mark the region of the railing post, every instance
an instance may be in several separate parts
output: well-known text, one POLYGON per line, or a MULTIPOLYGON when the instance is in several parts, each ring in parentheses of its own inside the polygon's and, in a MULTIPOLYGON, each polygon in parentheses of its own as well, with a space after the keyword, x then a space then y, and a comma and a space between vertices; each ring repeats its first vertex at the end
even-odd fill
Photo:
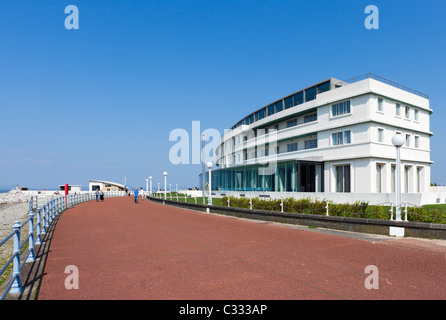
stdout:
POLYGON ((405 220, 403 220, 407 222, 408 221, 407 218, 407 213, 408 211, 407 206, 407 202, 405 202, 405 220))
POLYGON ((250 205, 250 209, 252 209, 252 199, 250 194, 249 199, 250 205))
POLYGON ((41 209, 39 206, 37 209, 37 228, 36 239, 35 243, 36 245, 40 245, 41 243, 41 236, 40 238, 41 230, 41 209))
POLYGON ((49 204, 44 205, 46 206, 46 209, 49 223, 51 223, 53 219, 52 220, 52 215, 50 211, 50 209, 48 205, 49 204))
POLYGON ((228 202, 227 200, 228 204, 228 207, 230 207, 230 197, 228 197, 228 202))
POLYGON ((44 205, 45 222, 45 227, 48 228, 49 228, 50 224, 49 226, 50 221, 51 223, 50 219, 48 207, 47 205, 44 205))
POLYGON ((393 220, 393 204, 394 203, 390 202, 391 206, 390 213, 390 220, 393 220))
POLYGON ((20 275, 20 238, 21 226, 19 221, 15 221, 15 223, 13 226, 15 234, 14 237, 14 242, 13 247, 14 245, 13 253, 14 257, 13 262, 13 278, 15 279, 10 290, 11 295, 12 294, 19 294, 23 292, 23 289, 21 284, 20 275))
POLYGON ((329 216, 329 209, 328 200, 326 203, 326 216, 329 216))
POLYGON ((42 209, 42 213, 41 230, 41 234, 46 234, 46 219, 45 206, 43 206, 42 209))
POLYGON ((29 214, 29 240, 28 238, 29 244, 29 254, 27 259, 26 262, 33 262, 35 261, 34 248, 34 214, 35 213, 31 212, 29 214))

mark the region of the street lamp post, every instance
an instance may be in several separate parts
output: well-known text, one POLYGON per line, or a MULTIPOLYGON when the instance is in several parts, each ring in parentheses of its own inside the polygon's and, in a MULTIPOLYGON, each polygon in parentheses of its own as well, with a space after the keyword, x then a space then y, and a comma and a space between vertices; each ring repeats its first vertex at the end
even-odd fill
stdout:
POLYGON ((201 148, 201 152, 202 170, 202 203, 205 204, 205 165, 204 160, 205 162, 204 149, 205 139, 205 135, 203 131, 202 133, 201 144, 202 144, 201 148))
POLYGON ((401 222, 401 169, 400 150, 401 146, 405 143, 405 139, 404 135, 400 134, 396 134, 392 139, 392 143, 396 148, 396 180, 395 184, 396 194, 396 220, 401 222))
POLYGON ((148 179, 146 179, 146 192, 150 191, 148 189, 148 179))
POLYGON ((149 177, 150 183, 150 196, 152 196, 152 176, 149 177))
POLYGON ((163 173, 164 177, 164 198, 166 201, 167 197, 167 193, 166 195, 167 189, 167 172, 165 172, 163 173))
POLYGON ((212 176, 211 173, 211 169, 213 165, 213 163, 208 161, 207 166, 209 170, 209 180, 208 191, 209 189, 208 198, 208 204, 211 205, 212 205, 212 184, 211 180, 212 176))

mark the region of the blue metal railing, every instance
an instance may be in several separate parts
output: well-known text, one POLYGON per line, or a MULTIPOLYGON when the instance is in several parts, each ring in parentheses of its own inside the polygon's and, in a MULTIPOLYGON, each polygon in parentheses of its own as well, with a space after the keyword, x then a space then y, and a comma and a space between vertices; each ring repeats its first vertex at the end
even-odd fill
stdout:
MULTIPOLYGON (((70 194, 66 196, 59 196, 48 201, 39 208, 36 196, 29 199, 29 218, 21 224, 17 220, 12 227, 15 230, 4 239, 0 241, 0 247, 12 238, 14 242, 12 255, 3 267, 1 265, 0 276, 2 276, 11 264, 13 264, 12 277, 7 286, 4 293, 1 295, 0 300, 4 300, 8 294, 19 294, 23 292, 23 288, 20 280, 21 270, 25 263, 36 261, 35 250, 35 245, 40 245, 42 240, 41 237, 46 234, 56 217, 70 207, 86 201, 96 200, 96 192, 87 192, 89 193, 70 194), (28 233, 25 239, 21 243, 21 231, 28 223, 28 233), (26 254, 22 254, 22 249, 26 247, 26 244, 28 249, 26 254)), ((119 191, 104 192, 105 198, 124 196, 126 193, 119 191)))

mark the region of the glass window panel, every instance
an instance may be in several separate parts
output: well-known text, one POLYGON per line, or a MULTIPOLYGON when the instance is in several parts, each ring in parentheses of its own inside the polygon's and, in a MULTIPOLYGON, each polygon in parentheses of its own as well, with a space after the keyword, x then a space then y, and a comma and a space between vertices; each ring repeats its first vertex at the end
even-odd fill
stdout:
POLYGON ((275 113, 275 105, 274 104, 267 107, 268 111, 268 116, 271 115, 275 113))
POLYGON ((311 121, 316 121, 317 119, 317 113, 312 113, 314 114, 306 115, 304 117, 304 123, 313 122, 311 121))
MULTIPOLYGON (((344 142, 347 144, 351 143, 351 131, 345 131, 344 134, 344 142)), ((342 142, 341 143, 342 145, 342 142)))
POLYGON ((328 81, 319 85, 318 86, 318 93, 320 93, 325 92, 330 90, 330 82, 328 81))
POLYGON ((302 91, 300 92, 299 92, 293 96, 293 102, 294 106, 299 105, 297 104, 302 104, 304 100, 303 95, 303 91, 302 91))
POLYGON ((289 97, 284 100, 284 104, 286 110, 287 109, 293 106, 293 96, 289 97))
POLYGON ((279 112, 283 110, 283 108, 282 101, 280 101, 275 104, 276 108, 276 112, 279 112))
POLYGON ((305 91, 305 101, 307 101, 307 102, 315 99, 317 94, 317 87, 313 87, 306 90, 305 91))

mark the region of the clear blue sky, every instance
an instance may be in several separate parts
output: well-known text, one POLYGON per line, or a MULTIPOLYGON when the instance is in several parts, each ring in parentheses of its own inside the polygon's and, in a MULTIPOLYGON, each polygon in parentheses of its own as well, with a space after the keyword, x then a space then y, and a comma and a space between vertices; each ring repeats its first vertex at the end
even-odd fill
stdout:
POLYGON ((127 185, 145 188, 145 179, 152 174, 154 183, 163 182, 162 171, 169 171, 168 183, 190 186, 197 186, 201 165, 172 165, 169 161, 169 150, 175 143, 169 141, 169 132, 178 127, 191 132, 192 120, 201 121, 201 129, 214 128, 223 131, 252 111, 278 98, 329 77, 347 79, 370 72, 428 94, 433 112, 431 119, 432 181, 446 184, 445 112, 446 30, 446 2, 441 0, 369 1, 354 0, 326 1, 216 1, 153 1, 107 0, 31 1, 0 0, 0 136, 0 187, 10 187, 17 184, 31 188, 56 188, 63 183, 78 184, 88 187, 88 179, 100 179, 121 182, 127 177, 127 185), (371 3, 379 8, 380 30, 366 30, 364 8, 371 3), (77 5, 79 12, 79 30, 67 30, 64 25, 66 5, 77 5))

